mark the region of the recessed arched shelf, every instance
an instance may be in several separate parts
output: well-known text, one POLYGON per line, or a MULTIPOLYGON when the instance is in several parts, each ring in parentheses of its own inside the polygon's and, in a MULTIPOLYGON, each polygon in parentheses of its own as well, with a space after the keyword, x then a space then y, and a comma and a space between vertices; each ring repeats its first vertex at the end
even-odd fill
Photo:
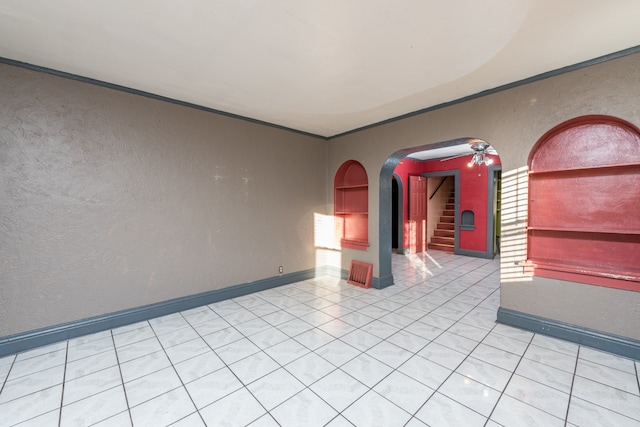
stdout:
POLYGON ((475 215, 473 211, 469 210, 466 210, 462 212, 461 217, 461 223, 460 228, 463 230, 474 230, 475 228, 475 215))
POLYGON ((360 163, 354 160, 349 160, 342 164, 336 173, 334 181, 334 214, 342 247, 363 250, 368 247, 368 179, 366 171, 360 163))
POLYGON ((529 173, 527 244, 527 265, 533 268, 534 275, 583 283, 640 291, 640 160, 640 130, 627 122, 610 116, 582 116, 564 123, 547 132, 534 146, 528 159, 529 173))

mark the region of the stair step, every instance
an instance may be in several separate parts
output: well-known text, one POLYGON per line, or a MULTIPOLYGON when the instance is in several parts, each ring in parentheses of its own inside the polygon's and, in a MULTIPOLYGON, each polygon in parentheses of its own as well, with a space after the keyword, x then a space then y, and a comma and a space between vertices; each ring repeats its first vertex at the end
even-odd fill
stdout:
POLYGON ((427 247, 429 248, 427 249, 432 249, 450 252, 454 252, 454 247, 450 245, 441 244, 433 243, 428 243, 427 247))
POLYGON ((455 231, 455 191, 452 190, 445 205, 431 240, 427 245, 427 249, 432 249, 454 253, 455 231))
POLYGON ((453 238, 455 234, 455 232, 453 229, 449 230, 435 229, 434 232, 434 236, 445 237, 449 237, 453 238))
POLYGON ((441 222, 437 223, 437 229, 440 230, 455 230, 455 225, 453 222, 447 223, 446 223, 441 222))
POLYGON ((453 246, 454 244, 454 237, 434 236, 431 239, 430 243, 435 244, 444 244, 453 246))

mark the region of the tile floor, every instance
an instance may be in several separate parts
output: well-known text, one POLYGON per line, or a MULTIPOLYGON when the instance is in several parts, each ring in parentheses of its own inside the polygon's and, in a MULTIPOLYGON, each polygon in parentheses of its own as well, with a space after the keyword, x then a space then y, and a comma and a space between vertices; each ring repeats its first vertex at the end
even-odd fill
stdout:
POLYGON ((639 362, 494 323, 499 302, 498 261, 463 257, 435 251, 419 256, 392 258, 396 285, 383 290, 362 289, 326 276, 47 346, 0 359, 0 426, 246 426, 489 426, 640 426, 639 362))

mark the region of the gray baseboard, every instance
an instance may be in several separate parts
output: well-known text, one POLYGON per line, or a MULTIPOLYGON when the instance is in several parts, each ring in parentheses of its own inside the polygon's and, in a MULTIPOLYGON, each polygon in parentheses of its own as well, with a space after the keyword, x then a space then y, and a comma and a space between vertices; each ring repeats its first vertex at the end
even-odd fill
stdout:
POLYGON ((576 343, 604 351, 633 359, 640 360, 640 341, 635 340, 625 337, 610 334, 561 322, 500 307, 497 313, 497 321, 504 324, 576 343))
POLYGON ((387 287, 393 285, 394 281, 393 280, 393 275, 389 274, 390 275, 383 276, 379 278, 373 277, 372 282, 372 287, 376 289, 382 289, 387 287))
POLYGON ((457 249, 455 252, 456 255, 460 255, 472 257, 481 258, 491 259, 493 258, 493 254, 488 252, 471 250, 461 249, 457 249))
POLYGON ((309 279, 325 274, 336 275, 330 268, 320 267, 316 268, 273 277, 179 298, 107 314, 56 325, 0 338, 0 357, 65 340, 139 322, 212 303, 253 293, 309 279))
MULTIPOLYGON (((88 318, 3 337, 0 337, 0 357, 9 355, 50 344, 139 322, 209 304, 309 279, 323 275, 329 275, 347 280, 348 271, 338 268, 326 266, 269 278, 179 298, 88 318)), ((390 275, 382 280, 374 277, 372 286, 379 289, 392 285, 394 278, 390 275)))

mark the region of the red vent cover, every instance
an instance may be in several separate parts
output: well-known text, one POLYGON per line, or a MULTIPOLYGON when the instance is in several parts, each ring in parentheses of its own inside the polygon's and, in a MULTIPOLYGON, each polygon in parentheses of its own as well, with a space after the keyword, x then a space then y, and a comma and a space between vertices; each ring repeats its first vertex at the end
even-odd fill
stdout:
POLYGON ((353 260, 351 262, 350 269, 347 282, 351 284, 365 288, 371 288, 372 283, 373 265, 371 264, 361 262, 353 260))

